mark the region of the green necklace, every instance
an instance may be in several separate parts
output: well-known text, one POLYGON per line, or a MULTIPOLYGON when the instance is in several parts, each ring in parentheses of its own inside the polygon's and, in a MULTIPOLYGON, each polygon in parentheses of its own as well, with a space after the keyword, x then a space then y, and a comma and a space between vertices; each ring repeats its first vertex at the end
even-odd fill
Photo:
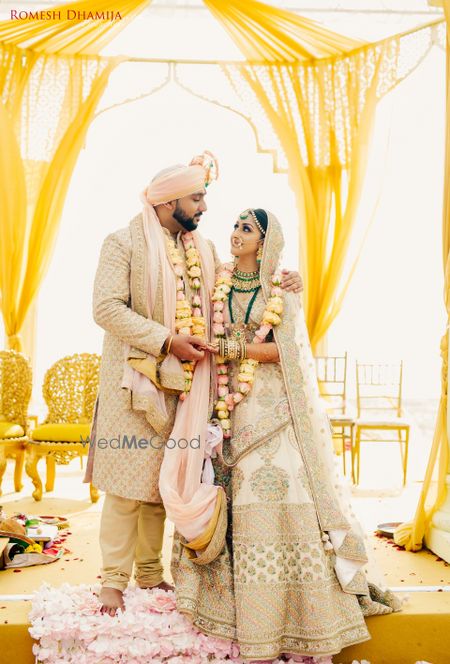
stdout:
MULTIPOLYGON (((247 325, 249 321, 250 317, 251 311, 255 302, 257 295, 261 287, 259 284, 255 289, 252 289, 254 292, 252 297, 249 302, 245 316, 244 320, 244 324, 247 325)), ((239 291, 233 285, 230 290, 228 297, 228 301, 231 324, 235 324, 232 307, 232 303, 233 291, 242 292, 250 292, 250 290, 243 291, 239 291)))
POLYGON ((258 270, 251 272, 245 272, 241 271, 236 268, 234 268, 233 273, 238 279, 245 281, 245 280, 249 280, 257 278, 259 278, 259 270, 258 270))
POLYGON ((256 289, 260 287, 260 277, 259 270, 252 272, 243 272, 235 268, 232 275, 232 281, 233 287, 236 292, 252 292, 256 289))

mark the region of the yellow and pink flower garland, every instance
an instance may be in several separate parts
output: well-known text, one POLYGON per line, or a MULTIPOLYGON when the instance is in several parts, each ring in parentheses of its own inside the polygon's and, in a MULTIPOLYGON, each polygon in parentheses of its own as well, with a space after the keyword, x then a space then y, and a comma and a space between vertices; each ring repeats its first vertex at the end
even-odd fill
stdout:
MULTIPOLYGON (((241 360, 238 377, 238 391, 230 393, 229 374, 226 358, 216 357, 217 367, 218 397, 215 407, 223 432, 224 438, 231 438, 231 426, 230 413, 234 408, 251 390, 254 380, 254 374, 259 362, 250 358, 241 360)), ((255 333, 252 343, 263 343, 271 330, 281 323, 281 317, 283 310, 283 305, 281 283, 281 276, 277 273, 272 276, 272 289, 262 319, 261 325, 255 333)), ((225 337, 224 316, 224 310, 232 285, 233 264, 229 263, 224 265, 217 279, 212 299, 214 304, 213 331, 217 338, 225 337)))
MULTIPOLYGON (((200 292, 202 274, 200 256, 194 242, 194 238, 191 232, 182 233, 181 237, 185 251, 185 255, 188 277, 192 292, 192 304, 186 299, 186 287, 183 272, 183 258, 175 240, 171 235, 166 237, 167 250, 177 279, 176 284, 177 293, 176 298, 176 318, 175 325, 176 333, 193 336, 205 339, 206 327, 205 319, 202 312, 200 292)), ((195 366, 195 362, 183 361, 185 384, 184 392, 180 396, 181 401, 185 399, 191 388, 195 366)))

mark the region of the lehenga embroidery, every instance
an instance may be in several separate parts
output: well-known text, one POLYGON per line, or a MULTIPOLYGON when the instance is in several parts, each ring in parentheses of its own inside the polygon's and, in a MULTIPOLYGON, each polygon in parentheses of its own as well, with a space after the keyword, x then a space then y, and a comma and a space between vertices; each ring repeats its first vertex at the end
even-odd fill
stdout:
POLYGON ((251 475, 250 482, 251 487, 256 496, 262 501, 268 501, 270 502, 282 500, 286 498, 289 485, 289 476, 287 472, 280 468, 273 465, 267 460, 266 464, 258 469, 251 475))
MULTIPOLYGON (((177 605, 205 633, 238 641, 242 659, 274 659, 286 652, 319 657, 338 653, 346 646, 367 640, 369 636, 362 613, 374 611, 367 596, 359 603, 360 579, 356 576, 352 593, 344 592, 334 571, 335 553, 327 549, 322 538, 324 525, 351 531, 333 489, 325 466, 318 463, 317 446, 321 444, 321 427, 327 436, 326 421, 317 423, 316 413, 309 402, 307 387, 296 353, 294 321, 289 320, 289 308, 281 326, 275 334, 279 348, 284 348, 281 366, 259 365, 251 396, 233 412, 233 437, 224 443, 224 465, 217 459, 213 465, 217 469, 215 481, 226 488, 232 516, 224 550, 213 563, 200 569, 187 559, 174 539, 173 574, 176 585, 177 605)), ((283 238, 276 224, 264 243, 261 278, 263 289, 268 277, 276 270, 283 238)), ((348 556, 361 554, 360 542, 349 537, 344 543, 348 556)), ((251 311, 255 319, 263 308, 267 292, 260 292, 251 311)), ((245 312, 245 295, 240 293, 243 308, 245 312)))

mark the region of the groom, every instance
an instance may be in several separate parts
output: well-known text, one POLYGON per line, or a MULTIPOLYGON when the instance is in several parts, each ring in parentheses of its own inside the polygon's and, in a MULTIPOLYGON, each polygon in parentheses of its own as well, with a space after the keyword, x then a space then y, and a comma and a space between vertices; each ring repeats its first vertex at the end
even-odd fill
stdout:
MULTIPOLYGON (((103 612, 112 615, 124 608, 123 593, 131 577, 134 562, 136 583, 141 588, 173 588, 164 581, 161 559, 165 514, 158 487, 159 473, 166 443, 174 426, 179 393, 184 385, 184 374, 163 369, 169 359, 200 361, 205 357, 206 345, 198 336, 171 333, 176 321, 167 324, 164 313, 167 259, 163 252, 155 255, 154 241, 150 242, 143 213, 134 218, 127 227, 111 234, 104 240, 95 279, 93 303, 94 320, 105 330, 101 365, 99 393, 92 430, 88 467, 85 479, 106 493, 101 519, 100 540, 103 561, 100 598, 103 612)), ((206 187, 215 176, 216 162, 208 152, 193 160, 189 166, 174 166, 158 173, 144 193, 144 205, 150 205, 160 224, 164 238, 174 240, 182 259, 181 269, 186 285, 186 299, 190 296, 185 251, 181 234, 196 230, 206 209, 206 187)), ((295 291, 301 290, 301 280, 297 272, 284 273, 283 288, 295 291)), ((214 246, 209 240, 206 259, 217 270, 221 266, 214 246)))

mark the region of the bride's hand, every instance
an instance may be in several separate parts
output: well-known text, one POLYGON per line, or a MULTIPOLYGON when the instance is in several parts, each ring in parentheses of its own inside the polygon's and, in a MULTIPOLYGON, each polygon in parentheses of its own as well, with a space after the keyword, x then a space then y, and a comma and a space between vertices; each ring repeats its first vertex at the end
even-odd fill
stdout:
POLYGON ((206 347, 205 349, 209 352, 216 355, 219 353, 218 342, 208 342, 206 343, 206 347))

